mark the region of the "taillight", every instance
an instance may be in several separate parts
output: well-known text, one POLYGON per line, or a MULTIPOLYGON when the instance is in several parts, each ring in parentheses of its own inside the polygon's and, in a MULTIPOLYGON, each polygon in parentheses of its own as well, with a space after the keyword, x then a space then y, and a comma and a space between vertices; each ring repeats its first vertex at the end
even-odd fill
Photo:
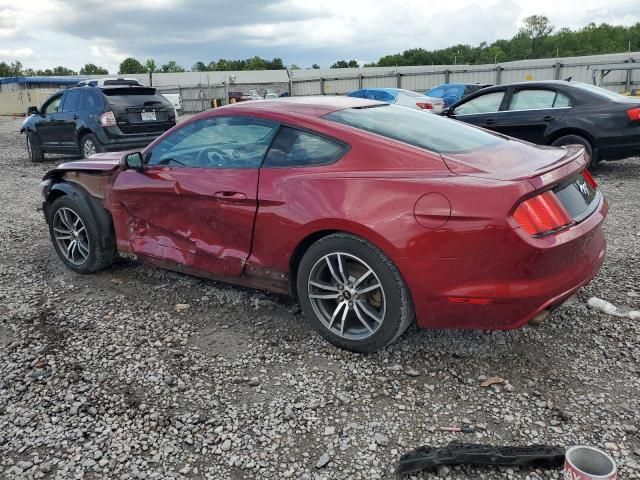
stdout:
POLYGON ((640 121, 640 108, 634 108, 626 111, 628 118, 632 121, 640 121))
POLYGON ((582 175, 585 180, 593 189, 597 189, 597 183, 588 170, 584 169, 586 170, 583 170, 582 175))
POLYGON ((116 120, 114 115, 112 111, 108 111, 100 115, 100 122, 101 126, 106 127, 112 127, 116 126, 116 120))
POLYGON ((416 105, 421 109, 426 109, 430 110, 434 108, 433 104, 431 103, 421 102, 417 102, 416 105))
POLYGON ((571 223, 571 218, 556 196, 551 190, 526 200, 519 205, 514 213, 514 217, 517 222, 525 231, 531 235, 539 235, 557 230, 571 223))

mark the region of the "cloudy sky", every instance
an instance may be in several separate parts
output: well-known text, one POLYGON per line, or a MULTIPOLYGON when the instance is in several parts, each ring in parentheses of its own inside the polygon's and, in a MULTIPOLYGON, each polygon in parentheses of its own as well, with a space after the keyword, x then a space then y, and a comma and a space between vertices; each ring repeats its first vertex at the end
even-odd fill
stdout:
POLYGON ((285 63, 307 67, 315 62, 326 68, 337 59, 356 59, 362 62, 376 61, 382 55, 416 47, 432 49, 463 43, 476 43, 514 36, 522 18, 532 14, 545 14, 556 27, 579 27, 591 22, 605 22, 628 25, 640 21, 640 2, 636 0, 582 0, 577 9, 575 0, 451 0, 444 2, 421 0, 126 0, 0 0, 0 61, 20 60, 26 66, 41 68, 63 65, 76 69, 87 63, 96 63, 115 73, 122 58, 133 56, 140 59, 154 58, 159 65, 173 59, 188 68, 198 60, 207 62, 221 58, 245 58, 256 55, 268 58, 281 57, 285 63))

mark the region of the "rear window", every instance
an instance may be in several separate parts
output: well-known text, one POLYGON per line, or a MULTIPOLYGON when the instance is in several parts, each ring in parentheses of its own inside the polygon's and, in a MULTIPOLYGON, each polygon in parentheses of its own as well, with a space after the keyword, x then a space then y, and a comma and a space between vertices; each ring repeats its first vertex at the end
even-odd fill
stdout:
POLYGON ((140 85, 140 83, 136 80, 104 80, 103 85, 107 86, 112 85, 126 85, 133 86, 140 85))
POLYGON ((110 105, 115 107, 136 106, 155 103, 159 103, 167 105, 171 105, 169 101, 162 96, 156 93, 154 88, 139 87, 137 88, 115 88, 103 89, 102 91, 106 96, 110 105))
POLYGON ((507 142, 504 138, 481 130, 464 123, 436 115, 394 105, 377 105, 373 107, 345 109, 327 114, 323 118, 330 120, 432 151, 440 153, 462 153, 507 142))
POLYGON ((597 86, 584 83, 580 82, 571 82, 570 85, 578 88, 592 93, 602 98, 606 98, 610 100, 617 101, 625 101, 629 99, 624 97, 624 96, 597 86))

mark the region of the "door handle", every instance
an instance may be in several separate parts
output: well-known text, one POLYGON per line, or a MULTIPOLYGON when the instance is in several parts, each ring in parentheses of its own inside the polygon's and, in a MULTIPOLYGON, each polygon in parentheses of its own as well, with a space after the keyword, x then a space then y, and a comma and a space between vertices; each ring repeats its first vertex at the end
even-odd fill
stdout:
POLYGON ((496 122, 496 120, 494 119, 488 119, 485 121, 485 125, 494 125, 496 122))
POLYGON ((79 116, 78 115, 74 115, 73 118, 75 120, 79 119, 79 116))
POLYGON ((214 197, 222 200, 229 201, 242 201, 247 199, 247 197, 244 193, 231 191, 219 191, 214 194, 214 197))
POLYGON ((553 116, 544 116, 542 120, 546 122, 550 122, 555 120, 553 116))

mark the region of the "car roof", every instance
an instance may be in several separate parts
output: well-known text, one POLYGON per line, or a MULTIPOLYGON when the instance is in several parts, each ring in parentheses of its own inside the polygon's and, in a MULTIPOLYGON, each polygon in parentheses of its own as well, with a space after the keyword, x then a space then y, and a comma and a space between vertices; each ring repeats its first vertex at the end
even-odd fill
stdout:
POLYGON ((253 110, 262 111, 284 112, 297 114, 314 117, 320 117, 333 112, 345 109, 354 108, 362 108, 385 103, 380 101, 343 96, 307 96, 305 97, 281 97, 269 101, 261 100, 256 100, 238 103, 207 111, 211 114, 222 109, 229 113, 237 112, 244 112, 253 110))

